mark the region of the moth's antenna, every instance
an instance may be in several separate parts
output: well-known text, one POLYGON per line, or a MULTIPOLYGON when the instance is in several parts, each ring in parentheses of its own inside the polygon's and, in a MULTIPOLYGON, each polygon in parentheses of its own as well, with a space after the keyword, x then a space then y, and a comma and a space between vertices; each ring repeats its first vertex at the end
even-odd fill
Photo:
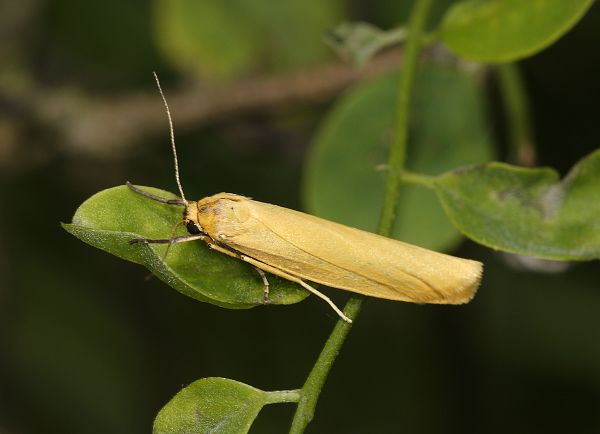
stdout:
POLYGON ((169 124, 172 149, 174 160, 175 176, 177 185, 183 202, 187 205, 187 201, 183 192, 183 189, 181 185, 179 173, 179 168, 176 147, 175 142, 174 129, 172 120, 170 112, 165 96, 161 87, 159 79, 155 71, 153 74, 155 79, 166 110, 167 115, 169 124))

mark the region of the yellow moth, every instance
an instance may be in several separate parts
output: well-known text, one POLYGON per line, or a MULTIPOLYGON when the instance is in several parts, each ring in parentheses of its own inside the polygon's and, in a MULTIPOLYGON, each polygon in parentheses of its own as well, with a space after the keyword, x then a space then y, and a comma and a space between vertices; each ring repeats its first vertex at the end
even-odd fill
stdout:
POLYGON ((479 262, 447 255, 350 227, 300 212, 229 193, 221 193, 195 201, 186 200, 181 186, 172 124, 169 109, 156 76, 155 77, 168 114, 175 165, 175 173, 181 199, 169 200, 158 197, 127 183, 131 189, 152 199, 184 207, 184 223, 190 235, 161 240, 134 239, 130 242, 166 243, 170 244, 198 240, 206 242, 212 249, 247 262, 255 267, 262 278, 265 286, 265 298, 268 298, 268 281, 264 272, 270 273, 299 284, 328 303, 343 320, 351 322, 329 298, 304 280, 377 298, 418 303, 461 304, 471 300, 480 282, 483 265, 479 262))

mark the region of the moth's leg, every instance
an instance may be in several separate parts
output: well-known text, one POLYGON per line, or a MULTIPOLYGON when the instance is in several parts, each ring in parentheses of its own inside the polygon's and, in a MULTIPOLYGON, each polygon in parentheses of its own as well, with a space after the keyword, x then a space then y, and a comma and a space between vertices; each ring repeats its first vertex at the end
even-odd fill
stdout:
MULTIPOLYGON (((270 303, 269 296, 269 283, 265 274, 261 269, 256 266, 253 266, 259 274, 263 282, 263 301, 266 305, 270 303)), ((220 246, 214 243, 208 242, 208 247, 211 249, 235 258, 243 260, 243 255, 236 252, 220 246)))
POLYGON ((299 284, 312 293, 327 302, 332 308, 342 319, 348 323, 352 323, 352 320, 345 315, 332 301, 329 297, 315 289, 298 277, 287 273, 267 264, 245 255, 239 255, 240 259, 251 264, 260 269, 276 275, 285 279, 299 284))
POLYGON ((263 303, 266 304, 270 304, 269 293, 269 283, 267 279, 266 275, 263 270, 255 266, 254 267, 255 269, 259 274, 263 282, 264 287, 263 288, 263 303))
POLYGON ((207 240, 207 244, 209 248, 216 251, 227 255, 233 257, 237 259, 241 259, 241 255, 236 252, 226 248, 222 247, 221 246, 207 240))
POLYGON ((129 244, 136 244, 140 243, 153 244, 173 244, 192 241, 197 240, 205 240, 209 237, 203 234, 195 235, 179 236, 168 239, 154 239, 136 238, 129 241, 129 244))

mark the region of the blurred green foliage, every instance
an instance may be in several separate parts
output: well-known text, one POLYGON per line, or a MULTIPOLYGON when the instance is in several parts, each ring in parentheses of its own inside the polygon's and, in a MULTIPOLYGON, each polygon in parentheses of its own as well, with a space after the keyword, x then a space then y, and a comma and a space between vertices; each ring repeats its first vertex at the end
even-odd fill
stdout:
POLYGON ((154 0, 154 18, 157 41, 165 57, 180 69, 214 81, 222 81, 235 78, 264 66, 277 70, 305 66, 327 58, 330 53, 322 42, 323 32, 343 19, 342 1, 338 0, 323 2, 319 0, 284 0, 275 2, 268 0, 233 0, 225 2, 218 0, 154 0))
MULTIPOLYGON (((154 416, 181 387, 203 377, 225 375, 269 391, 301 385, 336 317, 320 302, 311 298, 295 306, 233 311, 191 301, 156 280, 144 281, 145 271, 68 238, 57 222, 70 220, 75 207, 94 192, 131 180, 168 189, 174 188, 166 127, 162 137, 146 139, 140 147, 108 159, 64 149, 54 130, 32 116, 27 104, 50 90, 72 85, 104 90, 107 96, 153 87, 150 71, 157 69, 173 79, 182 69, 163 49, 167 42, 157 29, 156 3, 137 1, 91 3, 60 1, 3 2, 0 25, 7 35, 0 42, 0 53, 15 52, 4 48, 19 46, 19 54, 0 61, 3 71, 18 71, 20 82, 37 84, 21 101, 13 101, 11 82, 1 80, 0 174, 0 432, 12 434, 37 433, 148 433, 154 416)), ((557 275, 512 268, 502 255, 467 242, 452 253, 481 260, 486 264, 484 283, 473 303, 459 308, 429 307, 370 300, 327 383, 311 432, 418 432, 422 433, 593 432, 600 430, 597 408, 600 404, 600 358, 596 326, 600 300, 597 285, 600 272, 597 262, 577 264, 557 275)), ((299 209, 302 169, 308 143, 329 106, 309 105, 230 117, 200 129, 177 130, 184 182, 192 198, 228 190, 299 209)), ((594 4, 579 24, 553 45, 522 64, 533 113, 540 164, 557 168, 562 175, 598 146, 596 95, 600 93, 600 9, 594 4)), ((261 16, 231 12, 250 40, 262 41, 290 22, 336 24, 343 18, 361 19, 387 29, 401 21, 411 2, 361 1, 323 7, 319 20, 297 14, 292 19, 283 16, 283 6, 261 16)), ((231 79, 250 71, 255 74, 294 69, 327 57, 326 48, 317 45, 320 35, 300 29, 300 37, 316 41, 313 53, 288 53, 283 39, 252 57, 245 66, 221 76, 231 79)), ((251 432, 286 432, 293 409, 293 405, 263 408, 251 432)), ((498 155, 505 155, 505 131, 495 85, 485 88, 490 101, 491 129, 499 141, 498 155)), ((213 38, 211 42, 226 59, 239 47, 213 38)), ((414 236, 425 238, 437 223, 421 225, 414 236)), ((450 1, 435 2, 441 16, 450 1)), ((332 297, 342 300, 346 296, 331 290, 332 297)))
MULTIPOLYGON (((304 197, 307 210, 322 217, 373 232, 377 227, 383 196, 387 157, 394 132, 393 125, 398 77, 397 72, 362 84, 348 92, 335 106, 321 124, 307 158, 304 179, 304 197)), ((483 88, 475 82, 475 78, 450 67, 431 65, 420 69, 415 88, 407 166, 409 170, 424 174, 435 175, 466 164, 480 163, 491 160, 493 153, 485 104, 481 94, 483 88)), ((457 230, 450 224, 434 194, 420 186, 405 185, 402 189, 398 206, 398 215, 393 234, 394 238, 435 250, 452 249, 461 239, 457 230)))
POLYGON ((97 83, 110 79, 127 87, 146 79, 149 70, 155 69, 159 59, 154 37, 149 2, 142 0, 110 0, 90 3, 67 0, 54 0, 40 3, 39 7, 44 15, 39 16, 38 37, 44 42, 44 34, 51 40, 39 45, 51 72, 64 73, 68 71, 79 74, 83 73, 96 79, 97 83))

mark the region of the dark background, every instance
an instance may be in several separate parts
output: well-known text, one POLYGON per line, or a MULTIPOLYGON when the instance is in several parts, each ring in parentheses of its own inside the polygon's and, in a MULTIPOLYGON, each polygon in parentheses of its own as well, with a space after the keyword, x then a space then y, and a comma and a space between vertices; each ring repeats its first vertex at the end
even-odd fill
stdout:
MULTIPOLYGON (((295 306, 258 308, 245 311, 225 310, 186 298, 156 279, 145 281, 146 270, 89 247, 61 230, 58 222, 69 221, 77 206, 93 193, 129 180, 175 191, 166 122, 150 71, 159 71, 168 94, 170 88, 184 89, 193 81, 162 57, 152 26, 152 10, 143 0, 93 2, 4 0, 0 14, 0 328, 0 433, 149 433, 154 415, 182 386, 202 377, 223 376, 267 390, 301 387, 336 319, 334 314, 313 297, 295 306), (164 129, 109 149, 78 148, 76 140, 66 140, 62 126, 71 120, 52 113, 52 97, 68 106, 72 95, 117 98, 147 92, 164 129)), ((574 263, 564 273, 541 273, 514 268, 498 253, 466 241, 456 254, 485 262, 484 282, 475 300, 465 307, 421 306, 370 299, 349 337, 325 387, 309 432, 396 433, 600 432, 600 347, 598 338, 600 303, 598 262, 574 263)), ((303 158, 320 119, 334 100, 332 96, 216 117, 196 128, 189 124, 177 130, 182 174, 188 197, 197 198, 224 190, 301 210, 300 191, 303 158)), ((554 167, 564 174, 577 160, 597 148, 600 84, 600 8, 596 4, 573 30, 549 48, 522 63, 532 110, 540 164, 554 167)), ((357 1, 342 3, 343 17, 370 21, 387 28, 402 20, 411 2, 357 1)), ((266 406, 251 431, 257 433, 286 432, 294 405, 266 406)), ((505 134, 495 83, 490 80, 491 115, 500 145, 505 134)), ((273 73, 257 59, 256 69, 229 81, 207 81, 206 86, 226 88, 236 81, 273 73)), ((330 292, 340 304, 348 296, 338 291, 330 292)), ((111 124, 95 126, 110 137, 111 124)))

